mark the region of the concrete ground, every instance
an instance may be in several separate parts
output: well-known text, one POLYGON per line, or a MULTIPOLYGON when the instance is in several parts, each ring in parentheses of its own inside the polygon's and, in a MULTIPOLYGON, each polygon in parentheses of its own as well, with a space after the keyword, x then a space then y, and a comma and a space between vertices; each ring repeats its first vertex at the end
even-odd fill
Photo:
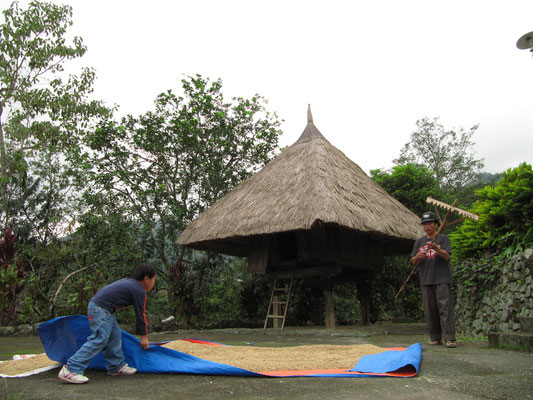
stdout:
MULTIPOLYGON (((105 372, 87 371, 90 382, 83 385, 63 384, 56 378, 58 369, 25 378, 10 378, 0 380, 0 400, 59 399, 93 400, 102 399, 225 399, 370 399, 459 399, 533 399, 533 353, 489 348, 486 341, 459 340, 457 349, 449 349, 442 346, 429 346, 424 324, 378 324, 367 326, 339 327, 335 329, 286 327, 283 333, 269 328, 266 333, 261 329, 234 329, 172 332, 149 335, 153 342, 190 338, 202 339, 233 345, 287 346, 317 344, 359 344, 368 343, 384 347, 407 346, 417 342, 422 343, 423 351, 419 375, 414 378, 248 378, 215 376, 140 374, 129 377, 108 377, 105 372)), ((44 351, 38 337, 0 337, 0 358, 5 359, 9 353, 35 353, 44 351)))

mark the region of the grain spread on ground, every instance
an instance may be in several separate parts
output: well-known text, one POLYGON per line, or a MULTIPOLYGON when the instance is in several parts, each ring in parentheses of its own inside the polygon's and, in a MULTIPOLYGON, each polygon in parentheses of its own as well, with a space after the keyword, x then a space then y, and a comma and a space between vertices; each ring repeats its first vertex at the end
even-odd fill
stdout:
POLYGON ((5 375, 14 376, 20 374, 26 373, 37 369, 46 367, 51 366, 58 363, 48 358, 45 353, 42 353, 32 357, 16 360, 12 360, 4 361, 0 363, 0 374, 5 375))
MULTIPOLYGON (((167 343, 163 346, 207 360, 233 366, 255 372, 339 369, 351 370, 362 356, 384 352, 382 348, 371 345, 312 345, 288 347, 227 346, 198 344, 182 340, 178 340, 167 343)), ((0 374, 4 375, 13 376, 57 364, 43 353, 29 358, 0 362, 0 374)))
POLYGON ((365 355, 375 354, 387 351, 379 347, 367 344, 361 345, 313 345, 285 347, 229 346, 209 345, 189 342, 182 340, 178 340, 167 343, 163 346, 207 360, 233 366, 255 372, 311 370, 338 369, 353 369, 360 358, 365 355))

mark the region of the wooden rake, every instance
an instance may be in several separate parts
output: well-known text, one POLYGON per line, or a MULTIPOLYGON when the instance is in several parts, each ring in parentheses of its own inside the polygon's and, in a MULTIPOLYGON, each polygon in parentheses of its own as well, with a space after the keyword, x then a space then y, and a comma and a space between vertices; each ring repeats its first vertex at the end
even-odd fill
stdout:
POLYGON ((457 201, 456 199, 451 206, 447 204, 434 199, 432 197, 428 197, 426 201, 427 203, 432 205, 439 221, 444 228, 447 228, 463 221, 466 219, 470 219, 477 222, 479 219, 478 215, 470 213, 466 211, 459 208, 455 207, 457 201), (452 212, 457 213, 460 217, 450 222, 445 225, 445 221, 441 220, 437 207, 441 207, 442 209, 447 210, 447 216, 452 212))
MULTIPOLYGON (((476 221, 480 218, 476 215, 468 212, 459 208, 455 207, 457 200, 451 205, 441 202, 430 197, 428 197, 426 201, 427 203, 432 205, 439 222, 440 226, 434 239, 429 242, 433 242, 441 232, 444 229, 459 223, 466 219, 470 219, 476 221), (449 216, 452 212, 457 213, 460 217, 448 223, 447 220, 449 216), (447 211, 444 219, 441 219, 437 206, 447 211)), ((417 270, 418 266, 418 262, 413 269, 400 289, 395 296, 395 301, 403 291, 411 278, 417 270)))

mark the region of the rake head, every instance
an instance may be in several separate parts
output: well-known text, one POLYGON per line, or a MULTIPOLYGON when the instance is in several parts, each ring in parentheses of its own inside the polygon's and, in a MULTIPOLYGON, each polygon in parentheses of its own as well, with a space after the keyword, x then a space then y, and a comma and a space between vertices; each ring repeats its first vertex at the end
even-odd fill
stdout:
POLYGON ((426 201, 427 203, 441 208, 449 212, 454 212, 465 218, 472 219, 470 220, 478 221, 479 219, 478 215, 470 213, 466 211, 451 205, 441 202, 430 197, 428 197, 426 201))

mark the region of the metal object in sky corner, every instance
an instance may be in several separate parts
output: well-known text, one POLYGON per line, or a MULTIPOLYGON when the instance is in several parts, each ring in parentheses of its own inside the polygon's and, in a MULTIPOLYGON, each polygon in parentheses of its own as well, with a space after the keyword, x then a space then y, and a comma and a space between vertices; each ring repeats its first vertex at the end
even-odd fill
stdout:
POLYGON ((522 50, 529 49, 532 54, 533 54, 533 32, 530 32, 525 34, 518 40, 516 44, 517 48, 522 50))

